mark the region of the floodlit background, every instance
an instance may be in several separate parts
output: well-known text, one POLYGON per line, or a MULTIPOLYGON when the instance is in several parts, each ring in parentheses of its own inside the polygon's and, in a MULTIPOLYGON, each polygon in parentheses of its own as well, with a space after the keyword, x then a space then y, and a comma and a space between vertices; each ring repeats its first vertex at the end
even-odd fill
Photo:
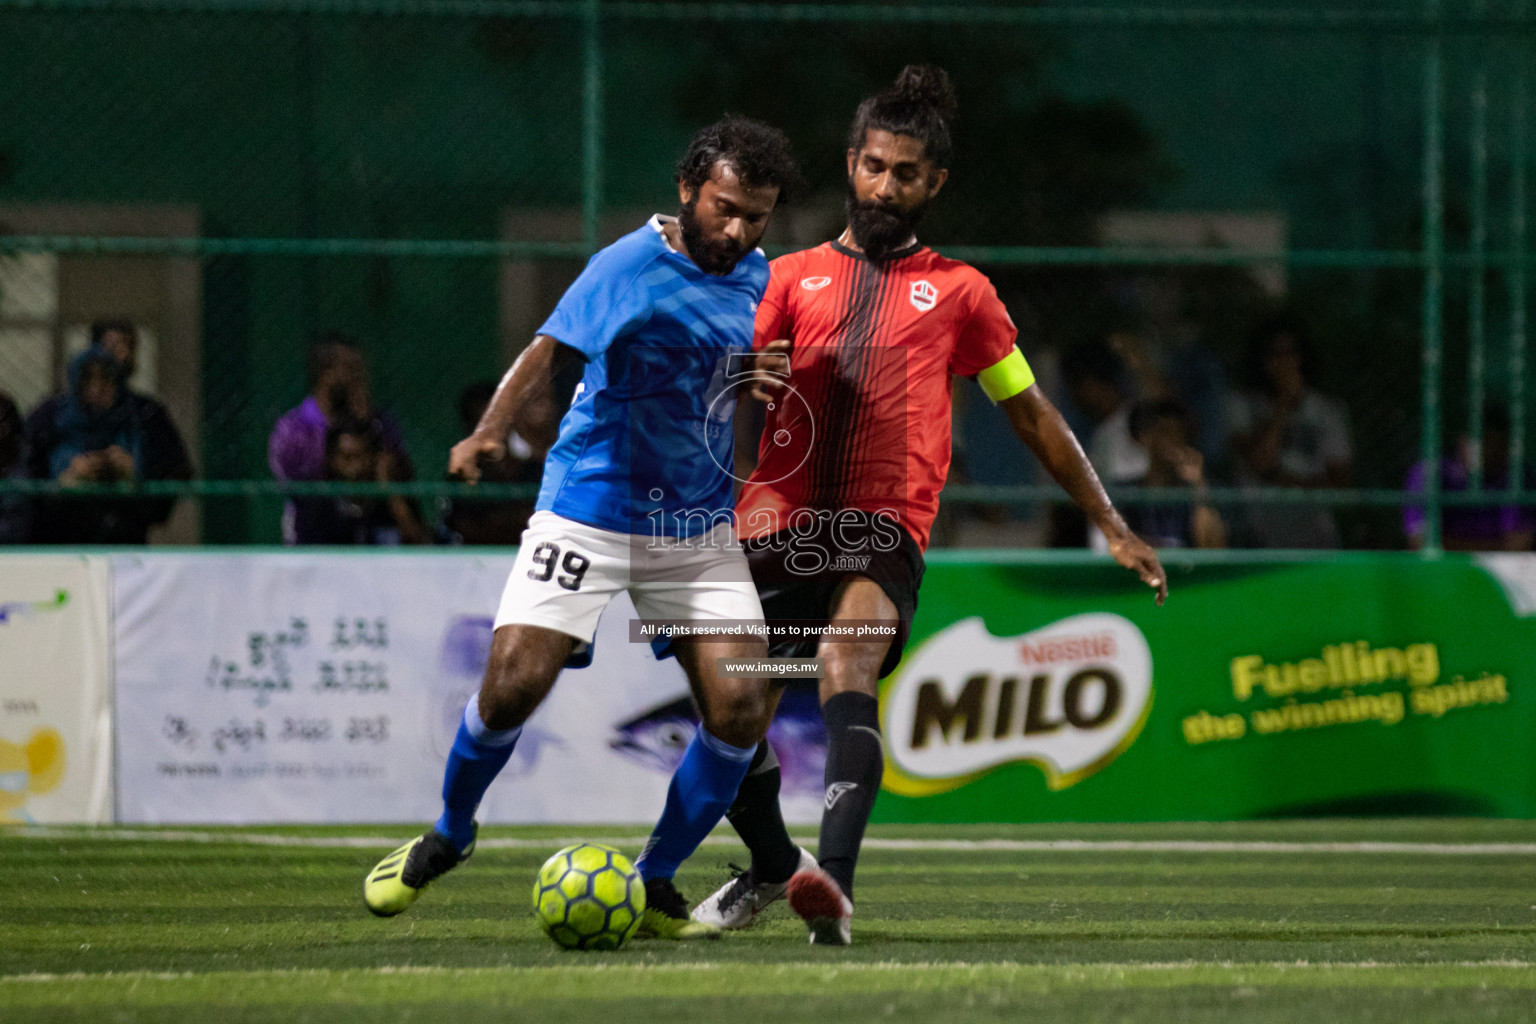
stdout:
MULTIPOLYGON (((96 317, 129 317, 141 330, 138 388, 165 401, 193 456, 197 479, 156 539, 214 543, 277 542, 281 509, 265 454, 272 423, 304 397, 306 345, 327 329, 362 339, 375 401, 399 421, 420 482, 442 481, 448 446, 462 434, 460 391, 501 374, 593 250, 675 203, 671 167, 693 130, 730 110, 765 119, 788 131, 814 187, 804 202, 778 212, 768 241, 776 252, 816 244, 840 231, 845 133, 856 103, 912 61, 938 62, 953 74, 961 105, 952 181, 923 226, 924 241, 976 263, 997 283, 1044 385, 1088 443, 1103 413, 1072 390, 1073 354, 1114 342, 1116 386, 1127 404, 1148 393, 1148 368, 1188 405, 1213 485, 1252 485, 1233 443, 1233 396, 1255 386, 1248 342, 1269 315, 1293 313, 1319 353, 1311 384, 1343 405, 1350 459, 1328 494, 1343 547, 1405 547, 1401 492, 1415 462, 1479 431, 1485 407, 1511 422, 1517 484, 1526 460, 1525 311, 1531 276, 1525 213, 1531 144, 1531 24, 1519 0, 1447 5, 1315 2, 1184 10, 1167 4, 1078 6, 853 3, 837 5, 508 2, 50 2, 0 3, 0 31, 10 40, 0 77, 0 382, 24 414, 64 385, 65 366, 96 317)), ((937 544, 1081 546, 1086 537, 1051 488, 990 493, 965 488, 1049 484, 969 383, 957 402, 957 460, 937 544)), ((1235 544, 1264 545, 1265 533, 1245 528, 1253 494, 1217 492, 1235 544)), ((443 511, 418 490, 433 526, 443 511)))

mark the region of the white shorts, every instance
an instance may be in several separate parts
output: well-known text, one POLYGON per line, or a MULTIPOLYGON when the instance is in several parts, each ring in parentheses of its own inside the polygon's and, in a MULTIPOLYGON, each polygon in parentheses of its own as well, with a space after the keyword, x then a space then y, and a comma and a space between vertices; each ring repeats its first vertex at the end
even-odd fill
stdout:
POLYGON ((601 612, 616 595, 627 590, 640 618, 701 621, 730 620, 762 624, 763 613, 744 553, 730 524, 722 522, 709 532, 690 538, 666 538, 655 544, 648 537, 618 533, 575 522, 546 510, 532 515, 495 617, 495 628, 510 624, 536 625, 573 636, 584 648, 593 638, 601 612))

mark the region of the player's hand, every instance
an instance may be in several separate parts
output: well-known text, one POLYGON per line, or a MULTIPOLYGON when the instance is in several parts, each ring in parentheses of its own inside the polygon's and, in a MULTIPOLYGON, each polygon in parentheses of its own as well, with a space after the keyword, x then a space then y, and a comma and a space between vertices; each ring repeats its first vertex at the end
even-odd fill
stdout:
POLYGON ((1156 604, 1161 607, 1166 599, 1168 590, 1166 574, 1154 550, 1128 529, 1124 534, 1108 540, 1110 553, 1121 566, 1137 573, 1140 579, 1156 592, 1156 604))
POLYGON ((496 462, 506 457, 507 446, 505 441, 473 434, 451 447, 448 471, 450 476, 460 478, 471 484, 477 483, 481 477, 480 463, 485 462, 496 462))
POLYGON ((776 339, 769 342, 755 354, 753 366, 753 385, 751 391, 752 397, 763 402, 774 402, 786 385, 791 372, 790 357, 793 342, 789 339, 776 339))

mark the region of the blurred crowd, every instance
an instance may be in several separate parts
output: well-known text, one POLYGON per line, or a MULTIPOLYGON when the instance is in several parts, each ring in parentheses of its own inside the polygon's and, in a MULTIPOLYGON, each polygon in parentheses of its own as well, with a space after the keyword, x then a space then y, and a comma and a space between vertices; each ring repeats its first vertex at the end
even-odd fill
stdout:
MULTIPOLYGON (((107 319, 91 324, 89 346, 67 361, 65 388, 25 415, 12 398, 0 390, 0 479, 50 481, 65 489, 94 485, 128 485, 193 479, 194 467, 181 434, 163 403, 130 387, 138 356, 139 332, 129 320, 107 319)), ((360 340, 343 332, 326 332, 310 344, 307 397, 277 420, 268 439, 268 466, 278 480, 387 485, 415 480, 415 471, 399 422, 373 401, 360 340)), ((516 545, 532 512, 533 500, 470 497, 436 502, 428 515, 417 500, 399 495, 349 494, 292 496, 283 507, 282 536, 285 544, 366 545, 472 544, 516 545)), ((125 492, 67 496, 0 491, 0 544, 141 545, 170 518, 178 497, 123 487, 125 492)), ((542 460, 515 434, 507 458, 487 469, 485 480, 496 483, 538 483, 542 460)), ((487 381, 465 387, 459 398, 460 425, 467 434, 488 405, 495 383, 487 381)))
MULTIPOLYGON (((185 445, 165 406, 153 397, 137 392, 129 384, 137 364, 139 339, 135 325, 125 320, 100 320, 91 326, 89 346, 68 361, 66 389, 46 399, 24 419, 14 401, 0 393, 0 477, 52 481, 64 486, 188 480, 194 471, 185 445)), ((150 528, 168 520, 177 499, 172 495, 100 495, 74 498, 0 494, 0 542, 52 544, 144 544, 150 528)))
MULTIPOLYGON (((1155 339, 1138 330, 1116 330, 1056 352, 1036 354, 1040 378, 1076 432, 1101 478, 1122 496, 1121 507, 1132 528, 1158 547, 1327 549, 1345 546, 1337 515, 1329 505, 1299 501, 1211 501, 1208 488, 1348 489, 1354 481, 1355 444, 1346 405, 1323 388, 1319 348, 1305 320, 1282 311, 1251 325, 1242 359, 1223 360, 1192 337, 1155 339), (1137 488, 1179 488, 1177 500, 1135 501, 1137 488)), ((309 345, 307 395, 276 420, 267 442, 267 464, 276 480, 360 485, 350 493, 294 494, 282 506, 282 538, 289 545, 516 545, 532 512, 533 499, 471 496, 425 502, 367 486, 410 482, 418 478, 401 423, 375 401, 360 339, 328 331, 309 345)), ((194 469, 181 435, 162 402, 131 387, 140 342, 133 322, 114 318, 91 325, 89 347, 68 361, 66 387, 26 415, 0 392, 0 479, 56 481, 60 486, 190 480, 194 469)), ((0 493, 0 544, 142 544, 173 512, 175 495, 109 492, 80 497, 0 493)), ((988 421, 984 403, 959 401, 952 482, 1022 483, 1034 469, 1008 451, 1013 439, 988 421)), ((1536 507, 1491 503, 1446 506, 1442 541, 1449 550, 1531 550, 1536 539, 1536 507)), ((1510 426, 1498 403, 1489 402, 1479 442, 1457 435, 1434 468, 1446 493, 1469 489, 1479 473, 1487 490, 1509 487, 1510 426)), ((1044 528, 999 542, 1101 547, 1104 541, 1070 505, 1054 504, 1044 528)), ((488 483, 538 484, 542 455, 513 433, 506 458, 485 468, 488 483)), ((935 542, 978 544, 975 525, 1010 517, 1007 509, 953 505, 935 542)), ((492 399, 494 381, 466 386, 457 397, 460 436, 470 433, 492 399)), ((1417 547, 1424 541, 1423 509, 1407 506, 1393 546, 1417 547)), ((1432 467, 1414 462, 1401 485, 1422 492, 1432 467)))
MULTIPOLYGON (((1335 549, 1346 546, 1335 508, 1300 495, 1286 501, 1284 491, 1336 490, 1359 486, 1354 473, 1356 445, 1345 403, 1322 388, 1322 356, 1307 322, 1292 312, 1268 313, 1250 328, 1241 357, 1231 366, 1191 337, 1156 343, 1137 330, 1114 331, 1068 348, 1054 363, 1054 395, 1103 481, 1121 496, 1120 506, 1130 526, 1157 547, 1335 549), (1208 488, 1281 489, 1280 500, 1253 495, 1237 502, 1213 503, 1208 488), (1186 488, 1178 501, 1137 501, 1138 488, 1186 488)), ((1442 520, 1442 545, 1449 550, 1531 550, 1536 536, 1536 507, 1493 503, 1486 505, 1446 505, 1442 520)), ((1480 468, 1485 490, 1509 488, 1510 422, 1498 404, 1488 404, 1479 443, 1466 433, 1456 436, 1438 465, 1443 492, 1467 491, 1480 468)), ((1074 508, 1054 508, 1042 542, 1058 547, 1087 546, 1104 549, 1104 540, 1074 508)), ((1423 543, 1426 517, 1420 506, 1403 507, 1399 526, 1383 546, 1418 547, 1423 543)), ((1423 492, 1430 468, 1420 459, 1397 484, 1404 490, 1423 492)), ((962 468, 977 459, 981 431, 973 421, 962 445, 962 468)), ((1536 473, 1526 472, 1525 487, 1536 485, 1536 473)))
POLYGON ((1330 508, 1302 503, 1252 503, 1220 511, 1203 498, 1203 491, 1213 479, 1240 486, 1306 489, 1345 488, 1350 485, 1354 449, 1344 404, 1317 388, 1317 354, 1308 330, 1300 319, 1281 313, 1256 326, 1249 341, 1239 387, 1231 387, 1222 361, 1196 345, 1158 358, 1135 332, 1118 333, 1077 346, 1064 354, 1060 371, 1066 399, 1079 421, 1088 455, 1105 483, 1116 486, 1194 487, 1196 497, 1187 505, 1126 504, 1127 522, 1160 547, 1340 548, 1340 534, 1330 508))
MULTIPOLYGON (((414 481, 416 475, 399 426, 390 413, 375 406, 359 339, 332 331, 315 340, 309 356, 309 392, 302 403, 280 416, 268 440, 268 462, 273 475, 280 480, 393 483, 414 481)), ((533 501, 471 497, 437 502, 436 515, 429 518, 418 501, 406 497, 351 495, 291 497, 283 511, 283 539, 286 544, 372 545, 445 543, 450 544, 517 545, 533 509, 533 501)), ((543 461, 514 433, 506 457, 487 467, 483 480, 489 483, 538 483, 543 461)), ((470 432, 488 406, 495 384, 488 381, 470 385, 459 395, 458 412, 463 434, 470 432)))

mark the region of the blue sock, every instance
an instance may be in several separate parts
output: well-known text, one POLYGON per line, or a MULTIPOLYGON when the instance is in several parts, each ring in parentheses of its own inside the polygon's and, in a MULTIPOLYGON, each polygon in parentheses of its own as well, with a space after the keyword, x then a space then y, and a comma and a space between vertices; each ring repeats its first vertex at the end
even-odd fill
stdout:
POLYGON ((643 879, 670 878, 720 820, 735 798, 739 787, 749 768, 756 746, 737 748, 713 737, 701 724, 671 780, 663 813, 636 865, 643 879))
POLYGON ((489 785, 506 764, 522 730, 521 726, 506 730, 490 730, 479 717, 477 694, 470 698, 447 760, 442 793, 445 809, 434 828, 454 843, 461 852, 474 840, 474 815, 489 785))

